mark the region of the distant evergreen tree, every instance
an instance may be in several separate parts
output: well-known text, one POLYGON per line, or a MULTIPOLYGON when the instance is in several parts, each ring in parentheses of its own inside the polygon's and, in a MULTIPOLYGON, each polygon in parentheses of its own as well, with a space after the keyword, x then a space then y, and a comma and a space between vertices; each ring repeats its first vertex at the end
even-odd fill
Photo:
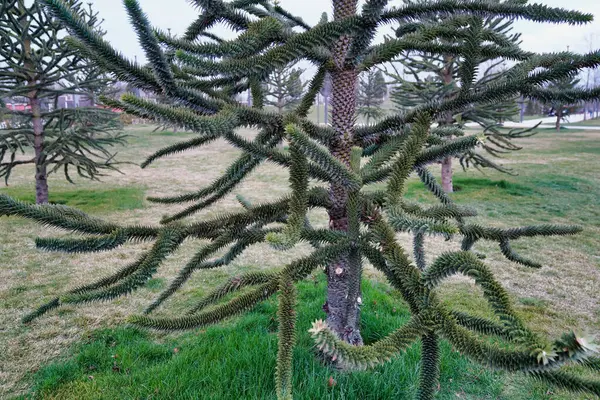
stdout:
MULTIPOLYGON (((556 117, 555 127, 557 131, 560 131, 562 122, 566 119, 569 109, 577 103, 577 98, 571 99, 562 97, 559 99, 550 99, 544 103, 549 109, 550 114, 556 117)), ((571 77, 552 82, 548 86, 548 90, 555 93, 565 95, 569 93, 577 93, 577 88, 581 80, 575 77, 571 77)))
POLYGON ((332 84, 331 75, 328 73, 326 73, 322 87, 319 94, 323 97, 324 111, 324 122, 326 125, 329 124, 329 115, 330 113, 329 106, 332 93, 332 84))
MULTIPOLYGON (((116 89, 112 86, 116 83, 109 74, 94 63, 90 62, 80 56, 73 56, 72 71, 63 75, 63 79, 57 82, 57 87, 70 92, 67 94, 75 94, 83 98, 86 104, 93 106, 98 105, 100 96, 111 96, 116 89), (77 89, 77 93, 71 93, 75 87, 77 89)), ((86 4, 75 2, 80 8, 82 17, 92 26, 98 35, 103 36, 107 33, 102 27, 104 20, 99 20, 99 14, 93 8, 91 3, 86 4)), ((66 30, 62 27, 61 35, 66 35, 66 30)))
POLYGON ((525 105, 525 112, 524 110, 525 115, 531 116, 536 115, 536 110, 534 102, 530 101, 527 101, 525 105))
MULTIPOLYGON (((323 84, 320 90, 320 94, 323 98, 324 110, 324 122, 326 125, 329 124, 329 108, 330 100, 332 93, 332 84, 331 77, 330 73, 326 72, 323 84)), ((325 12, 323 12, 320 19, 319 24, 323 24, 328 22, 328 14, 325 12)))
MULTIPOLYGON (((513 251, 513 242, 525 237, 576 234, 580 227, 552 225, 501 228, 468 221, 476 212, 457 205, 445 194, 426 166, 477 147, 484 138, 471 135, 443 141, 457 129, 451 126, 431 127, 442 116, 464 114, 486 103, 495 105, 519 95, 529 98, 561 99, 567 95, 545 89, 545 83, 578 74, 582 68, 600 66, 600 51, 582 55, 567 53, 540 55, 530 54, 495 36, 488 36, 489 45, 446 41, 450 37, 476 37, 481 34, 480 18, 521 18, 533 21, 578 24, 592 21, 592 15, 543 6, 471 0, 441 0, 388 8, 386 0, 367 0, 359 13, 357 0, 333 0, 333 21, 312 27, 276 4, 260 0, 195 0, 202 12, 180 39, 165 37, 154 31, 137 0, 123 1, 151 67, 146 69, 125 58, 77 17, 63 0, 46 0, 53 13, 70 29, 75 38, 69 41, 93 61, 113 72, 117 78, 172 99, 173 105, 158 104, 129 94, 109 103, 141 117, 175 123, 197 133, 196 137, 158 151, 143 164, 223 138, 242 153, 212 184, 195 192, 148 200, 163 204, 188 203, 186 208, 152 226, 128 225, 100 220, 66 207, 28 205, 0 194, 0 215, 21 216, 49 225, 88 235, 82 238, 39 238, 36 243, 41 249, 71 252, 107 251, 131 242, 147 241, 153 244, 135 260, 109 276, 55 297, 23 319, 27 323, 58 307, 114 299, 140 289, 181 245, 197 241, 198 251, 143 314, 128 319, 137 326, 167 330, 189 329, 213 324, 250 309, 278 292, 278 348, 275 374, 277 398, 291 400, 296 323, 296 282, 324 270, 327 281, 326 301, 322 308, 327 321, 316 321, 310 331, 321 356, 343 369, 365 369, 384 363, 420 340, 421 370, 417 398, 433 399, 439 383, 440 341, 448 341, 455 350, 488 368, 528 373, 531 377, 561 388, 600 395, 596 347, 573 332, 549 341, 527 327, 513 308, 509 296, 490 268, 472 249, 478 241, 494 241, 508 260, 538 269, 542 265, 513 251), (459 70, 463 85, 455 97, 432 101, 365 127, 355 127, 359 72, 374 69, 412 50, 453 55, 464 59, 459 70), (293 260, 284 252, 285 266, 269 272, 261 268, 228 279, 183 315, 149 316, 185 284, 196 271, 227 266, 249 246, 265 242, 285 252, 302 241, 313 246, 311 253, 293 260), (364 345, 360 326, 363 259, 369 260, 393 286, 388 295, 401 297, 411 310, 410 320, 399 322, 398 329, 364 345), (185 223, 186 218, 222 200, 264 162, 273 162, 289 171, 290 193, 274 201, 253 203, 241 197, 239 209, 185 223), (293 110, 280 114, 264 110, 263 83, 274 70, 306 58, 318 67, 301 102, 293 110), (439 287, 447 278, 460 273, 474 279, 495 317, 485 318, 458 309, 440 299, 439 287), (306 117, 329 72, 332 89, 332 126, 317 126, 306 117), (509 57, 517 63, 510 73, 472 87, 481 55, 491 58, 509 57), (425 260, 425 242, 428 235, 462 239, 462 249, 425 260), (413 172, 440 203, 436 205, 414 203, 404 195, 408 178, 413 172), (413 20, 414 32, 374 45, 378 27, 404 23, 413 20), (427 19, 434 13, 461 16, 470 21, 466 31, 427 19), (328 229, 312 227, 307 214, 311 209, 328 212, 328 229), (224 41, 207 30, 219 22, 238 32, 238 37, 224 41), (398 231, 412 234, 414 261, 397 237, 398 231), (254 107, 239 105, 234 96, 251 88, 254 107), (251 140, 237 134, 238 127, 255 127, 259 133, 251 140), (176 51, 177 63, 170 63, 160 44, 176 51), (564 368, 575 363, 590 373, 578 375, 564 368), (290 141, 289 152, 276 148, 285 139, 290 141)), ((586 100, 600 97, 600 89, 568 92, 568 98, 586 100)))
MULTIPOLYGON (((510 74, 510 70, 503 66, 504 62, 511 59, 510 54, 499 56, 485 52, 490 42, 517 49, 520 42, 520 35, 513 32, 512 20, 503 16, 475 16, 453 15, 443 12, 438 12, 417 23, 408 18, 396 31, 396 36, 400 38, 405 36, 414 37, 418 34, 425 41, 429 26, 434 25, 445 31, 438 39, 441 44, 459 44, 470 48, 474 55, 470 60, 455 54, 426 51, 415 51, 407 52, 395 60, 402 68, 388 73, 393 87, 391 98, 398 111, 404 112, 434 101, 442 101, 456 98, 461 92, 478 90, 510 74), (466 65, 468 61, 474 65, 466 65)), ((521 149, 509 140, 530 134, 529 130, 505 132, 500 131, 496 126, 518 114, 517 97, 504 99, 500 102, 492 104, 478 104, 456 113, 449 112, 440 114, 435 120, 440 126, 451 127, 456 135, 461 136, 466 123, 473 122, 480 126, 487 139, 484 149, 491 155, 499 155, 504 152, 521 149)), ((465 153, 457 155, 462 166, 489 167, 509 172, 482 154, 470 150, 465 153)), ((446 192, 453 192, 452 173, 452 156, 441 161, 442 186, 446 192)), ((407 5, 421 4, 420 0, 404 0, 407 5)), ((442 141, 450 139, 455 135, 437 138, 442 141)), ((492 0, 492 2, 502 4, 500 0, 492 0)))
POLYGON ((382 70, 371 70, 362 74, 359 80, 357 103, 358 105, 358 115, 362 115, 366 118, 366 122, 369 123, 371 119, 375 120, 381 118, 384 114, 381 106, 387 93, 387 86, 382 70))
MULTIPOLYGON (((116 114, 110 111, 93 107, 109 81, 100 69, 81 57, 77 51, 69 47, 63 38, 66 32, 62 24, 49 16, 40 1, 7 0, 0 3, 0 98, 24 97, 29 107, 24 111, 3 109, 1 113, 10 121, 0 132, 0 174, 7 182, 14 167, 26 164, 35 164, 36 196, 37 203, 48 203, 47 174, 62 170, 68 180, 72 182, 69 172, 71 167, 83 178, 96 179, 106 170, 115 169, 114 155, 107 148, 124 142, 124 136, 119 133, 120 125, 116 114), (86 101, 89 106, 67 109, 58 107, 59 98, 66 95, 72 96, 74 100, 86 101), (16 157, 21 153, 26 154, 31 147, 34 153, 31 157, 23 159, 16 157)), ((97 16, 90 7, 83 7, 79 1, 72 0, 68 3, 95 34, 102 36, 97 16)))
POLYGON ((301 77, 304 71, 303 69, 295 68, 293 64, 275 70, 269 77, 263 85, 266 96, 265 97, 264 104, 276 107, 279 113, 297 106, 301 100, 306 84, 302 82, 301 77))

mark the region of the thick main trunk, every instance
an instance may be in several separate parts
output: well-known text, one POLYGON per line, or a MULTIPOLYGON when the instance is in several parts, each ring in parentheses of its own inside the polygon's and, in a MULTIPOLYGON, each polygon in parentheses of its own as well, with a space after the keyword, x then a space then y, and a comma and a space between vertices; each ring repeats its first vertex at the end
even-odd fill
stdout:
POLYGON ((48 203, 48 193, 47 172, 44 153, 44 139, 43 122, 41 116, 41 111, 40 100, 35 97, 29 99, 33 118, 32 120, 34 136, 35 166, 36 192, 36 204, 43 204, 48 203))
MULTIPOLYGON (((363 343, 359 328, 361 296, 360 285, 361 273, 360 256, 356 253, 350 253, 327 266, 326 271, 328 283, 327 290, 327 301, 324 306, 327 316, 327 322, 329 326, 342 340, 355 345, 359 345, 363 343)), ((357 70, 346 67, 344 61, 351 42, 350 37, 342 37, 336 45, 334 52, 334 58, 337 68, 332 77, 333 92, 332 97, 332 125, 336 133, 330 144, 330 150, 332 154, 349 168, 351 155, 356 107, 357 70)), ((330 191, 332 206, 329 211, 330 229, 349 232, 348 198, 349 194, 347 187, 342 184, 332 184, 330 191)), ((334 0, 334 19, 341 19, 356 14, 357 0, 334 0)))

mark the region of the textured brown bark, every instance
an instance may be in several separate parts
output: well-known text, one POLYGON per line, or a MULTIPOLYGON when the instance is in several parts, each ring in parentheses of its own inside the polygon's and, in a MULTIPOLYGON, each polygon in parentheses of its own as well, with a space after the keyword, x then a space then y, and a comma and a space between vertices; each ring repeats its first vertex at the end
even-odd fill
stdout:
MULTIPOLYGON (((327 322, 330 327, 342 340, 355 345, 359 345, 363 343, 359 328, 360 312, 360 257, 355 254, 350 254, 327 266, 326 272, 328 280, 327 295, 327 301, 323 308, 327 314, 327 322)), ((336 66, 336 70, 332 75, 332 125, 336 133, 330 144, 330 152, 350 169, 350 160, 354 127, 354 119, 356 111, 356 96, 357 72, 355 68, 345 66, 345 60, 351 41, 351 37, 342 37, 338 42, 334 50, 334 59, 336 66)), ((348 188, 340 184, 333 184, 330 189, 330 197, 333 205, 329 211, 330 229, 347 232, 349 227, 348 212, 348 188)), ((334 19, 338 20, 356 14, 357 0, 334 0, 334 19)))
MULTIPOLYGON (((47 172, 46 166, 44 160, 44 134, 42 117, 40 100, 35 86, 38 79, 31 56, 31 40, 24 40, 23 54, 25 67, 29 70, 28 85, 31 89, 27 96, 32 114, 32 121, 34 137, 35 164, 36 194, 36 204, 42 204, 48 203, 48 195, 47 172)), ((24 10, 22 10, 23 19, 22 24, 26 23, 24 10)), ((21 2, 18 7, 25 7, 21 2)))
POLYGON ((443 187, 444 192, 449 193, 453 192, 453 181, 452 176, 453 178, 452 165, 452 157, 447 157, 442 160, 441 165, 442 189, 443 187))
POLYGON ((560 131, 561 126, 561 122, 563 113, 562 107, 559 107, 556 111, 557 121, 556 119, 555 127, 557 131, 560 131))
POLYGON ((40 100, 37 98, 30 98, 29 100, 33 116, 34 145, 35 155, 35 160, 36 198, 36 203, 41 204, 48 203, 48 195, 47 172, 46 166, 44 160, 44 139, 43 124, 41 114, 40 100))
MULTIPOLYGON (((451 156, 446 158, 441 161, 441 170, 442 186, 443 190, 447 193, 453 192, 453 181, 452 160, 451 156)), ((446 63, 446 67, 442 69, 441 73, 443 81, 445 85, 449 85, 453 83, 453 74, 452 65, 453 59, 450 55, 445 58, 446 63)), ((445 119, 441 124, 446 124, 450 125, 452 122, 452 115, 448 114, 445 119)))

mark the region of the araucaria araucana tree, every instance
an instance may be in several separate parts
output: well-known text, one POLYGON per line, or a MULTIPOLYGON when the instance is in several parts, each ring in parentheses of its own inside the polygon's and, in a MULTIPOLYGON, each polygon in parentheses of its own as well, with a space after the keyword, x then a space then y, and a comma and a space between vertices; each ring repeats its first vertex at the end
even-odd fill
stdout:
MULTIPOLYGON (((551 100, 544 102, 549 109, 550 114, 556 117, 555 127, 557 131, 560 131, 562 122, 566 119, 570 107, 577 105, 577 100, 576 98, 572 100, 562 98, 555 100, 551 100)), ((575 77, 571 77, 552 82, 548 86, 548 91, 566 94, 574 91, 577 92, 577 87, 580 83, 580 79, 575 77)))
POLYGON ((277 70, 270 74, 264 85, 264 104, 275 107, 280 114, 285 110, 289 110, 298 105, 302 98, 306 83, 302 82, 302 74, 304 70, 293 65, 275 69, 277 70))
MULTIPOLYGON (((393 87, 390 98, 398 111, 404 112, 433 101, 445 101, 457 97, 461 91, 483 87, 506 76, 509 72, 506 62, 512 60, 510 55, 498 55, 485 51, 491 43, 518 50, 521 36, 513 31, 513 17, 504 15, 488 15, 466 16, 461 13, 451 14, 433 13, 418 21, 407 18, 395 30, 396 38, 419 35, 421 40, 449 45, 458 44, 468 47, 473 56, 468 58, 455 54, 424 50, 416 50, 402 53, 392 64, 392 68, 386 68, 393 87), (427 36, 431 25, 435 25, 440 33, 432 37, 427 36), (464 72, 473 71, 472 75, 464 72), (470 62, 474 65, 463 65, 470 62)), ((516 97, 508 97, 493 103, 477 103, 463 109, 438 114, 434 121, 440 126, 448 127, 445 136, 433 137, 432 145, 464 135, 465 124, 474 123, 481 127, 487 139, 480 152, 469 150, 457 156, 463 169, 471 165, 477 168, 489 167, 505 172, 510 171, 488 158, 519 149, 510 139, 531 135, 531 129, 502 131, 498 125, 518 114, 516 97)), ((453 192, 453 156, 441 160, 441 183, 445 192, 453 192)), ((491 0, 497 4, 524 4, 528 1, 509 1, 491 0)), ((407 4, 419 4, 420 0, 403 0, 407 4)))
MULTIPOLYGON (((600 52, 580 55, 570 53, 531 55, 504 41, 492 41, 475 51, 468 43, 441 43, 423 39, 451 35, 444 25, 429 24, 417 27, 420 31, 378 44, 371 43, 380 27, 408 20, 418 22, 434 13, 472 17, 474 30, 480 17, 520 18, 540 22, 583 24, 593 19, 591 15, 538 5, 496 4, 486 1, 441 0, 390 8, 385 0, 367 0, 359 13, 357 0, 333 0, 333 21, 312 27, 275 4, 257 0, 195 0, 202 13, 181 38, 173 39, 155 32, 136 0, 123 1, 152 69, 143 68, 126 59, 78 18, 62 0, 46 0, 49 6, 75 37, 69 41, 93 61, 113 72, 118 79, 170 97, 174 105, 156 104, 127 94, 111 105, 141 117, 176 123, 198 134, 195 138, 161 150, 142 164, 222 138, 243 152, 220 178, 196 192, 148 200, 159 203, 191 203, 188 207, 153 226, 127 226, 97 219, 72 209, 48 205, 33 206, 0 195, 0 214, 21 216, 88 236, 74 239, 37 239, 39 249, 73 252, 107 251, 131 242, 147 241, 153 243, 148 251, 112 275, 56 297, 23 318, 27 323, 62 305, 105 301, 129 294, 143 286, 184 241, 208 240, 142 315, 132 316, 128 321, 142 327, 169 330, 190 329, 216 323, 251 308, 278 293, 279 338, 276 371, 276 391, 279 399, 291 399, 296 312, 295 284, 323 266, 327 281, 326 321, 316 321, 310 333, 325 359, 345 369, 362 369, 381 364, 420 340, 422 357, 418 399, 432 399, 438 385, 440 340, 447 341, 459 352, 486 367, 521 372, 559 387, 600 395, 600 381, 571 374, 561 367, 574 363, 598 370, 595 346, 573 332, 549 341, 530 330, 515 312, 509 296, 488 265, 471 250, 478 241, 495 241, 508 260, 539 269, 540 264, 513 251, 512 242, 526 237, 577 234, 579 226, 540 225, 505 229, 468 222, 475 212, 451 202, 426 167, 448 156, 462 153, 479 145, 482 137, 465 136, 425 148, 429 140, 443 134, 447 127, 431 127, 440 114, 460 112, 477 104, 495 103, 517 95, 560 99, 563 95, 545 90, 546 82, 578 74, 581 68, 600 66, 600 52), (358 75, 367 71, 410 51, 425 51, 463 57, 460 75, 474 77, 479 56, 511 58, 518 64, 508 75, 476 88, 465 84, 455 98, 433 101, 388 117, 371 126, 355 127, 358 75), (252 271, 233 277, 205 297, 185 315, 157 317, 150 315, 187 282, 195 271, 226 266, 252 244, 267 242, 279 249, 287 250, 302 240, 314 245, 314 251, 271 272, 252 271), (410 308, 412 317, 396 331, 366 346, 360 334, 361 285, 364 258, 383 274, 410 308), (288 168, 291 193, 273 202, 252 204, 242 198, 240 209, 188 224, 183 219, 220 201, 264 161, 288 168), (299 106, 283 114, 263 110, 262 82, 276 69, 303 59, 312 62, 318 68, 299 106), (495 318, 483 318, 456 310, 438 300, 439 285, 455 274, 467 275, 481 288, 495 318), (317 126, 306 118, 327 72, 332 76, 332 127, 317 126), (429 263, 425 258, 425 238, 430 235, 462 238, 462 250, 444 253, 429 263), (408 177, 414 173, 439 201, 439 205, 427 206, 408 201, 403 194, 408 177), (322 208, 329 214, 329 229, 315 229, 307 221, 308 211, 322 208), (221 40, 207 30, 220 21, 240 33, 234 40, 221 40), (408 232, 414 236, 413 261, 396 238, 397 232, 408 232), (255 102, 252 108, 241 105, 233 98, 250 87, 255 102), (249 141, 235 132, 237 127, 257 127, 257 136, 249 141), (177 65, 169 64, 160 45, 176 49, 177 65), (276 147, 284 138, 290 141, 289 153, 276 147), (282 15, 297 27, 292 31, 279 21, 282 15)), ((597 98, 600 90, 580 90, 567 95, 581 99, 597 98)))
MULTIPOLYGON (((97 179, 105 170, 115 170, 114 154, 107 148, 124 143, 117 114, 109 110, 95 107, 97 97, 109 81, 105 73, 85 59, 79 56, 77 51, 68 46, 64 38, 67 32, 60 22, 50 17, 41 1, 7 0, 0 3, 0 98, 6 103, 12 98, 25 100, 28 107, 24 110, 13 110, 0 103, 0 114, 6 120, 0 132, 0 175, 7 183, 13 169, 19 165, 35 165, 36 203, 48 203, 48 174, 62 170, 68 180, 72 182, 68 169, 73 169, 84 178, 97 179), (61 96, 86 103, 87 107, 78 107, 73 100, 68 108, 59 102, 61 96), (31 148, 33 155, 27 156, 31 148)), ((97 15, 90 6, 85 7, 78 1, 73 0, 68 3, 90 29, 100 34, 97 15)))
POLYGON ((371 119, 376 120, 382 117, 384 113, 381 106, 387 93, 387 86, 382 70, 369 70, 362 74, 359 79, 359 86, 357 100, 358 109, 357 110, 358 115, 364 116, 366 118, 366 122, 369 123, 371 119))

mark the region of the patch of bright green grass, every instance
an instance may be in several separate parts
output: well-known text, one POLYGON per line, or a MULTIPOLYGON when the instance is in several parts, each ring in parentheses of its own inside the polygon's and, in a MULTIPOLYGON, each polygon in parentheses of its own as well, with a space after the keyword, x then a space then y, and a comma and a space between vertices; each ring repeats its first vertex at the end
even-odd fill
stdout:
MULTIPOLYGON (((241 399, 275 399, 274 372, 277 347, 276 298, 255 307, 252 311, 225 324, 189 332, 157 342, 149 332, 130 327, 96 331, 74 348, 72 355, 65 360, 46 366, 35 374, 33 390, 30 397, 49 399, 241 399)), ((365 372, 343 372, 326 366, 315 357, 312 340, 307 332, 313 321, 324 317, 321 307, 324 301, 325 283, 321 280, 299 283, 297 345, 294 354, 294 375, 295 399, 414 399, 418 387, 420 350, 418 342, 406 352, 383 366, 365 372)), ((444 341, 441 347, 440 391, 436 399, 546 399, 547 386, 519 375, 510 375, 486 370, 454 352, 444 341)), ((367 344, 380 339, 406 322, 410 315, 406 307, 387 285, 365 281, 363 288, 362 332, 367 344)), ((466 309, 486 307, 478 298, 471 304, 463 304, 466 309)), ((557 395, 556 399, 574 399, 557 395)))
POLYGON ((547 302, 543 300, 537 298, 531 297, 523 297, 518 299, 519 302, 525 306, 529 307, 542 308, 546 308, 547 306, 547 302))
MULTIPOLYGON (((484 201, 496 201, 501 198, 504 199, 512 197, 527 197, 536 194, 536 189, 522 184, 514 183, 504 179, 495 180, 478 176, 474 177, 470 176, 463 176, 456 174, 453 179, 453 183, 455 191, 452 195, 458 202, 467 202, 475 200, 484 201)), ((423 201, 427 198, 432 198, 430 193, 420 181, 411 181, 407 186, 406 197, 418 201, 423 201)))
POLYGON ((155 136, 176 136, 174 137, 181 136, 187 136, 191 134, 193 134, 188 131, 182 130, 177 130, 179 131, 175 132, 172 130, 156 130, 158 131, 151 132, 150 135, 155 136))
POLYGON ((538 188, 549 189, 553 191, 566 192, 580 192, 584 189, 591 189, 594 185, 591 181, 574 176, 570 176, 553 174, 547 174, 541 175, 531 178, 530 181, 538 188))
POLYGON ((596 118, 592 119, 588 119, 584 121, 575 122, 566 124, 566 125, 583 126, 598 126, 600 129, 600 118, 596 118))
MULTIPOLYGON (((104 212, 139 209, 143 207, 144 195, 144 189, 139 187, 119 187, 121 188, 62 190, 50 190, 49 197, 50 203, 66 205, 79 209, 86 212, 104 212)), ((35 202, 35 193, 33 188, 19 187, 9 187, 0 189, 0 193, 4 194, 23 201, 33 203, 35 202)))
POLYGON ((517 196, 521 197, 530 196, 536 193, 535 189, 524 185, 508 181, 504 179, 496 180, 480 177, 474 177, 458 176, 452 180, 457 196, 469 196, 475 193, 484 192, 492 197, 500 193, 506 196, 517 196))
MULTIPOLYGON (((276 298, 258 306, 250 312, 226 324, 186 333, 160 343, 154 341, 148 332, 128 327, 97 331, 77 347, 68 359, 42 368, 34 377, 35 397, 62 399, 137 399, 145 398, 164 399, 274 399, 274 372, 277 347, 276 298)), ((324 317, 321 307, 324 300, 325 286, 323 281, 299 283, 298 334, 294 360, 295 399, 413 399, 417 390, 419 371, 419 344, 415 344, 404 354, 385 365, 366 372, 341 372, 322 364, 314 354, 308 330, 314 320, 324 317), (329 386, 330 376, 335 381, 334 386, 329 386)), ((455 399, 458 393, 477 399, 502 399, 504 383, 503 374, 483 370, 451 350, 445 343, 442 347, 441 386, 440 399, 455 399)), ((404 304, 389 295, 387 285, 365 282, 363 297, 365 301, 362 314, 362 333, 367 343, 373 342, 397 328, 408 320, 409 314, 404 304)))
POLYGON ((157 291, 164 288, 166 284, 166 280, 163 278, 152 278, 147 282, 145 286, 149 289, 153 291, 157 291))

